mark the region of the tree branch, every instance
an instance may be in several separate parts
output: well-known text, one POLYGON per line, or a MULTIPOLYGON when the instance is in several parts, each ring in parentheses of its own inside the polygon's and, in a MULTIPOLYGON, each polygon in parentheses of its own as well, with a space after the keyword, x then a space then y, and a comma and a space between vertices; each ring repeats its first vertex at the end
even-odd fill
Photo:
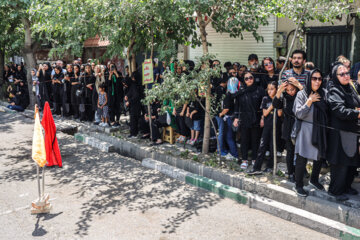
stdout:
POLYGON ((216 14, 218 9, 219 9, 219 6, 215 6, 214 8, 213 6, 212 12, 209 17, 207 21, 205 22, 205 26, 207 26, 212 20, 213 22, 213 18, 215 14, 216 14))

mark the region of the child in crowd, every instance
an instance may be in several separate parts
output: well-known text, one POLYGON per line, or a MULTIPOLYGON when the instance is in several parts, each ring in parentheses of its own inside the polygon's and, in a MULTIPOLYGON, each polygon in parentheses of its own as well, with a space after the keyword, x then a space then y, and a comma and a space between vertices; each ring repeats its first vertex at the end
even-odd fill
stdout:
MULTIPOLYGON (((248 175, 253 175, 262 174, 261 170, 262 164, 264 160, 266 151, 270 149, 270 159, 267 163, 267 167, 264 172, 271 172, 273 167, 273 120, 274 108, 272 102, 276 94, 277 90, 277 85, 275 81, 268 83, 267 87, 267 91, 268 95, 264 96, 261 104, 261 108, 263 112, 262 122, 264 122, 264 126, 262 134, 257 158, 254 165, 252 170, 248 171, 248 175)), ((278 116, 281 117, 283 111, 279 109, 277 112, 278 116)))
POLYGON ((108 99, 107 95, 105 91, 105 86, 106 85, 102 84, 99 86, 98 103, 98 107, 99 115, 101 115, 101 120, 102 122, 98 125, 100 126, 107 127, 111 126, 108 123, 108 109, 107 102, 108 104, 108 99))
POLYGON ((191 132, 191 139, 189 139, 186 143, 190 145, 194 145, 198 139, 201 129, 201 111, 202 109, 200 105, 197 101, 192 101, 187 108, 187 112, 186 116, 192 119, 193 125, 192 123, 191 132))
POLYGON ((278 109, 283 109, 284 118, 283 120, 282 133, 281 138, 285 141, 286 145, 286 153, 287 151, 286 160, 287 164, 288 178, 290 182, 295 182, 295 176, 294 155, 295 147, 291 139, 291 134, 295 121, 294 113, 292 111, 294 103, 298 90, 298 88, 287 82, 283 82, 279 87, 276 95, 273 100, 273 106, 278 109))
POLYGON ((36 69, 32 69, 31 72, 32 79, 33 85, 33 89, 32 89, 34 94, 36 98, 37 105, 40 107, 41 107, 40 97, 39 84, 39 78, 37 76, 37 71, 36 69))

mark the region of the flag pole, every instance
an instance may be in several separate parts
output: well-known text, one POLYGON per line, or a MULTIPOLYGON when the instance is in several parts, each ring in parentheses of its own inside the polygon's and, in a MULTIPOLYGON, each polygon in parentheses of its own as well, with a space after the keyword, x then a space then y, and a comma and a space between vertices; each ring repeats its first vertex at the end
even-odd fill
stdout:
POLYGON ((42 172, 42 197, 44 197, 44 192, 45 182, 44 178, 45 180, 45 167, 44 165, 42 172))
POLYGON ((40 178, 39 173, 40 175, 39 170, 39 165, 37 164, 36 163, 37 167, 37 176, 38 188, 39 202, 41 199, 41 195, 40 182, 40 178))

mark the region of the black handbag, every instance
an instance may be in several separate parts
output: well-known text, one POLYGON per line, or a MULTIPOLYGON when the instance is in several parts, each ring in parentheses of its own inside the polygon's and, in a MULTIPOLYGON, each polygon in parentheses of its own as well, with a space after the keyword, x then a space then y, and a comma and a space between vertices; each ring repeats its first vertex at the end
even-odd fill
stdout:
POLYGON ((237 118, 239 121, 238 120, 238 125, 236 128, 233 123, 234 123, 235 117, 232 119, 232 129, 234 133, 237 133, 239 130, 241 122, 240 121, 240 111, 237 118))
POLYGON ((193 122, 191 118, 189 117, 185 117, 185 124, 190 130, 192 128, 193 124, 193 122))

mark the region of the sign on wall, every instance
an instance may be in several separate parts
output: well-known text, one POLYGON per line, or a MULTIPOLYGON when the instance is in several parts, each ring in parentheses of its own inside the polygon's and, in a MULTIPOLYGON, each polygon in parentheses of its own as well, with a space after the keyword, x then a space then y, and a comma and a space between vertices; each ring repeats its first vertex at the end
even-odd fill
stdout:
POLYGON ((145 59, 144 63, 142 65, 142 72, 143 74, 142 79, 143 85, 152 83, 154 82, 153 73, 153 63, 151 59, 145 59))

